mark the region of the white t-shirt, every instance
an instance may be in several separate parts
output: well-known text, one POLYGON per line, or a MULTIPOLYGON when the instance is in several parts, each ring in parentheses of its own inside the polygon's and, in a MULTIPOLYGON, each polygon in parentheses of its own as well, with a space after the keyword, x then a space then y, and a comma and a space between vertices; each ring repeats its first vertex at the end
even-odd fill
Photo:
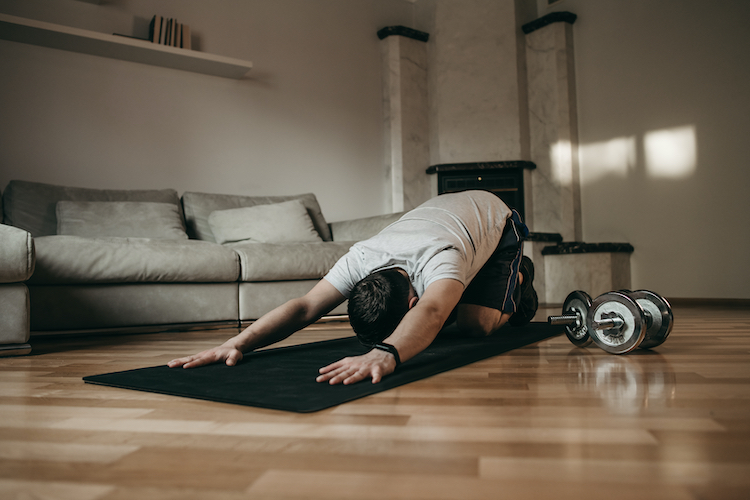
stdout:
POLYGON ((356 243, 333 267, 324 278, 348 299, 351 290, 359 281, 374 272, 392 268, 399 268, 406 271, 417 294, 420 298, 430 284, 441 279, 454 279, 467 286, 496 249, 511 211, 498 197, 488 191, 467 191, 441 195, 428 201, 411 211, 370 239, 356 243))

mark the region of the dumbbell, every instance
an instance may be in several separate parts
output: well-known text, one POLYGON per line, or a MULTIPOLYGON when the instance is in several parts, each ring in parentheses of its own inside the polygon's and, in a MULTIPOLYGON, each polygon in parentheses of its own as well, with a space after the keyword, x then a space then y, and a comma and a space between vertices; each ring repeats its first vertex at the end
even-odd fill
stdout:
POLYGON ((565 299, 562 316, 549 316, 548 323, 555 325, 565 325, 566 334, 573 344, 582 347, 594 342, 605 351, 615 354, 625 354, 637 348, 653 348, 663 343, 671 332, 673 325, 673 313, 668 301, 654 292, 643 290, 633 292, 622 290, 603 294, 592 301, 587 293, 579 291, 573 292, 565 299))
POLYGON ((561 316, 551 316, 547 318, 550 325, 564 325, 566 335, 573 344, 579 347, 585 347, 591 344, 592 340, 588 331, 587 320, 588 312, 592 305, 592 299, 585 291, 574 291, 568 295, 563 304, 563 311, 561 316))

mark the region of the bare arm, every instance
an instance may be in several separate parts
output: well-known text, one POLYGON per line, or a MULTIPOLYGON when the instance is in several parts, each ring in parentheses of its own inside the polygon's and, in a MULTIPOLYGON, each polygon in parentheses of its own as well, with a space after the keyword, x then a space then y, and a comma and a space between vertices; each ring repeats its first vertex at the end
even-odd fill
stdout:
MULTIPOLYGON (((431 283, 417 303, 405 316, 393 333, 387 338, 387 342, 395 346, 402 361, 408 360, 429 346, 438 334, 448 317, 460 299, 464 289, 463 284, 450 278, 431 283)), ((316 379, 320 382, 327 381, 331 384, 351 384, 369 377, 375 383, 394 371, 396 366, 395 358, 389 353, 375 349, 364 355, 347 358, 320 369, 321 375, 316 379)))
POLYGON ((344 296, 324 278, 309 292, 303 297, 291 300, 266 314, 236 336, 229 339, 222 345, 191 356, 175 359, 168 363, 168 367, 177 367, 190 368, 218 362, 225 362, 228 366, 233 366, 242 359, 244 353, 279 342, 312 323, 344 301, 344 296))

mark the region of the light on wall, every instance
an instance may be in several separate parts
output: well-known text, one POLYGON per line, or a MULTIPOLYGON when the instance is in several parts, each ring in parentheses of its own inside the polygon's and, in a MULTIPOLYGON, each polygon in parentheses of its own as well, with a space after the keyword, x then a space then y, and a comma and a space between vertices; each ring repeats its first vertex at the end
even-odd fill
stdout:
POLYGON ((571 186, 573 181, 572 164, 573 156, 573 149, 570 141, 559 141, 552 146, 550 150, 551 172, 553 177, 560 185, 567 186, 571 186))
POLYGON ((683 178, 689 176, 695 171, 697 163, 697 148, 696 133, 694 125, 676 128, 660 130, 647 133, 644 138, 644 147, 647 173, 652 177, 659 178, 683 178))
POLYGON ((608 176, 626 177, 629 171, 635 168, 637 159, 636 138, 632 137, 621 137, 595 143, 580 145, 580 152, 582 166, 590 166, 581 170, 582 182, 592 183, 608 176))

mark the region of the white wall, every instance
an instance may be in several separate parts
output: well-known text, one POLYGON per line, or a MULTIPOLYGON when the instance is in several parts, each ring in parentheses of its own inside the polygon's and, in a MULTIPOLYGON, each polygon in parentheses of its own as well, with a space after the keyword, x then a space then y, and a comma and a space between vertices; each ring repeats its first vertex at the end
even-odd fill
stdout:
POLYGON ((94 31, 145 34, 152 14, 158 14, 190 24, 200 51, 251 61, 254 66, 247 79, 239 81, 0 40, 0 190, 11 178, 94 188, 161 188, 237 194, 277 194, 315 192, 329 221, 386 212, 380 49, 376 30, 389 25, 409 25, 413 17, 413 4, 401 0, 109 0, 96 4, 75 0, 0 0, 0 12, 94 31))
MULTIPOLYGON (((633 288, 650 288, 669 297, 750 298, 750 167, 750 141, 747 137, 750 126, 750 44, 748 40, 750 1, 708 2, 696 0, 562 0, 553 9, 571 11, 579 16, 574 28, 581 150, 583 233, 586 242, 625 241, 635 246, 632 262, 633 288)), ((550 13, 545 0, 538 0, 538 16, 550 13)))

